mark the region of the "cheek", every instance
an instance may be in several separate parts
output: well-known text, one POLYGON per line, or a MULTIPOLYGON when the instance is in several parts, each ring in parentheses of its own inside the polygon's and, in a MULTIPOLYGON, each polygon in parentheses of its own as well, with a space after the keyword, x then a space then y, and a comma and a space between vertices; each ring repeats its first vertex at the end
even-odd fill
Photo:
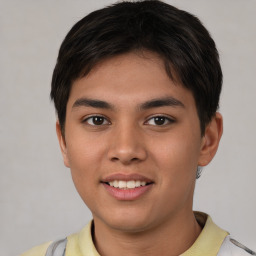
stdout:
POLYGON ((76 136, 78 137, 68 139, 71 143, 67 145, 67 154, 69 162, 72 178, 77 189, 80 195, 86 193, 86 189, 90 184, 94 184, 98 182, 97 171, 99 167, 100 157, 99 148, 98 148, 91 144, 89 140, 80 136, 76 136))
POLYGON ((93 146, 88 146, 83 140, 79 140, 79 142, 74 141, 68 148, 68 154, 69 160, 72 179, 77 191, 82 199, 87 205, 91 205, 92 201, 92 195, 95 195, 97 187, 99 183, 99 179, 97 173, 99 167, 98 165, 99 161, 95 158, 98 156, 97 151, 93 146))
POLYGON ((87 133, 86 134, 82 128, 76 129, 75 130, 75 126, 72 130, 73 132, 68 135, 70 135, 67 140, 67 153, 69 160, 71 168, 82 168, 89 169, 85 167, 91 167, 96 165, 101 157, 102 157, 102 153, 104 150, 104 146, 100 141, 99 136, 93 136, 94 134, 90 135, 90 137, 87 133))
POLYGON ((193 171, 196 171, 196 169, 200 153, 200 136, 193 136, 193 134, 188 132, 184 133, 180 132, 169 136, 166 136, 163 140, 158 143, 154 143, 152 155, 160 170, 165 170, 170 175, 189 175, 190 173, 194 176, 193 171))

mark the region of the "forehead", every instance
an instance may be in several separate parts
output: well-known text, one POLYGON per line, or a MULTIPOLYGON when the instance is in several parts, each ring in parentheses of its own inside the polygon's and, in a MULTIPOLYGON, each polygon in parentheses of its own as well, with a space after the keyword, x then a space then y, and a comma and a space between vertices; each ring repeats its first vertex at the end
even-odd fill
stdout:
POLYGON ((73 102, 80 97, 98 98, 102 100, 123 104, 126 103, 132 104, 133 103, 149 100, 153 98, 162 98, 168 96, 174 97, 181 101, 193 101, 193 97, 189 90, 179 83, 177 79, 173 80, 168 76, 162 59, 154 53, 148 52, 144 52, 143 54, 129 53, 121 55, 102 61, 93 68, 89 74, 82 78, 76 80, 73 84, 68 102, 73 102))

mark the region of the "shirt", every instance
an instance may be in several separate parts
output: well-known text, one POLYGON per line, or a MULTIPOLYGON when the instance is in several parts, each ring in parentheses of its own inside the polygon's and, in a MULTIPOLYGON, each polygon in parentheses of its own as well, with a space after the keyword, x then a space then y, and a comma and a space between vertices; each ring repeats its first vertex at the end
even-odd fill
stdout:
MULTIPOLYGON (((228 232, 218 227, 212 220, 210 216, 204 213, 200 212, 195 212, 195 215, 198 222, 203 228, 200 234, 192 246, 185 252, 180 256, 216 256, 224 240, 228 236, 228 232)), ((95 247, 92 239, 91 232, 91 227, 93 222, 91 221, 78 233, 71 235, 67 237, 68 242, 67 243, 66 252, 65 256, 100 256, 95 247)), ((44 256, 48 247, 52 243, 50 242, 37 247, 35 247, 20 256, 44 256)))

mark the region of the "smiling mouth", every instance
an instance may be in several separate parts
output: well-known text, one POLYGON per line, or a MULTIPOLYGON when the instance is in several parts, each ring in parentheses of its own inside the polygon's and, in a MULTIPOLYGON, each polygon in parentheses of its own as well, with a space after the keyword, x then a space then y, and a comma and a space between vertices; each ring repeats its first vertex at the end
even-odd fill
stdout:
POLYGON ((134 173, 135 174, 128 174, 116 173, 106 177, 101 180, 101 184, 105 187, 106 191, 114 198, 120 201, 134 201, 140 198, 151 191, 153 187, 154 181, 142 175, 134 173))
POLYGON ((146 186, 151 184, 154 182, 149 182, 147 183, 146 181, 134 180, 125 181, 123 180, 112 180, 114 181, 104 182, 104 183, 112 187, 120 189, 133 189, 146 186))

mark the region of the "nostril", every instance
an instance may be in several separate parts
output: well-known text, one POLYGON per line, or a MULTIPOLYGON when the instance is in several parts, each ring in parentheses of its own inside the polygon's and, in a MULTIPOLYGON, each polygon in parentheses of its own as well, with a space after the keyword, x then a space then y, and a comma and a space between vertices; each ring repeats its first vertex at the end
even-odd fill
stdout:
POLYGON ((117 162, 119 161, 124 164, 126 164, 138 162, 145 160, 147 156, 146 150, 142 147, 133 148, 129 147, 130 148, 126 147, 126 149, 123 145, 123 147, 119 146, 121 147, 113 147, 109 149, 107 153, 108 155, 108 159, 113 162, 117 162))
POLYGON ((118 161, 119 160, 118 157, 112 157, 111 160, 114 161, 118 161))

